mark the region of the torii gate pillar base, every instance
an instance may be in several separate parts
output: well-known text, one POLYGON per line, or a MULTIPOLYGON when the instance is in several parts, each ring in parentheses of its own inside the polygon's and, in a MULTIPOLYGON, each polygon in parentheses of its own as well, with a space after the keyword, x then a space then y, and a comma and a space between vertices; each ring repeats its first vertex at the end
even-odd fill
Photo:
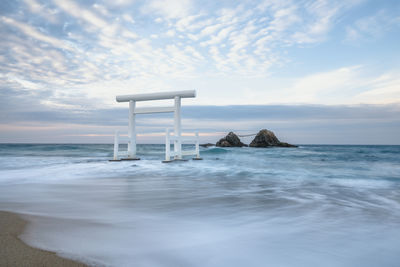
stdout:
POLYGON ((138 160, 140 160, 140 158, 135 157, 133 158, 121 158, 122 161, 138 160))
POLYGON ((182 162, 183 161, 184 162, 189 160, 186 159, 174 159, 170 160, 163 160, 162 163, 166 163, 177 162, 182 162))

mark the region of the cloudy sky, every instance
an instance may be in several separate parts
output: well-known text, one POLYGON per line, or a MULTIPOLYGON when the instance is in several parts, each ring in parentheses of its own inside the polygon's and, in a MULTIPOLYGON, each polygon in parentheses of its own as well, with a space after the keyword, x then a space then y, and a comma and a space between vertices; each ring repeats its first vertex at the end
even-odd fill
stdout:
MULTIPOLYGON (((114 130, 127 131, 127 104, 115 102, 115 95, 177 90, 197 89, 197 98, 183 100, 183 126, 187 131, 200 130, 203 141, 215 141, 231 129, 239 133, 252 133, 262 128, 273 130, 284 141, 295 143, 356 144, 400 144, 400 2, 396 0, 300 0, 230 1, 156 0, 150 1, 128 0, 78 1, 74 0, 7 0, 0 3, 0 142, 48 142, 111 143, 114 130)), ((165 128, 172 123, 171 115, 144 115, 138 119, 139 142, 162 142, 165 128)))

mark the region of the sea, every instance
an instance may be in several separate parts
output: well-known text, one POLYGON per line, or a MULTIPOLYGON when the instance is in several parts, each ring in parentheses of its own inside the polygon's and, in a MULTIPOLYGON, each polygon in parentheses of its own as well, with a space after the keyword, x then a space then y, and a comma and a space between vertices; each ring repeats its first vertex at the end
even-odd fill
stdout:
POLYGON ((400 146, 301 145, 297 148, 201 148, 201 159, 163 163, 164 145, 138 145, 139 161, 111 162, 113 145, 75 144, 0 144, 0 209, 20 213, 31 222, 21 238, 31 246, 56 252, 60 255, 96 266, 194 266, 199 267, 230 266, 262 267, 269 266, 322 266, 337 267, 400 266, 400 146))

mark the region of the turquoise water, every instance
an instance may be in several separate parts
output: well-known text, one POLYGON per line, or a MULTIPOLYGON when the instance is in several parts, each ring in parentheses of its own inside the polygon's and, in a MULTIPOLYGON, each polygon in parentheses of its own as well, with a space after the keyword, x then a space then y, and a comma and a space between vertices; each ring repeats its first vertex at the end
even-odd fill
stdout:
POLYGON ((107 162, 112 156, 112 145, 0 145, 0 209, 14 211, 28 215, 32 223, 23 239, 30 244, 97 265, 118 266, 356 266, 397 266, 400 261, 400 146, 335 146, 309 145, 296 148, 201 148, 201 155, 205 160, 163 164, 164 145, 139 145, 138 151, 141 161, 107 162))

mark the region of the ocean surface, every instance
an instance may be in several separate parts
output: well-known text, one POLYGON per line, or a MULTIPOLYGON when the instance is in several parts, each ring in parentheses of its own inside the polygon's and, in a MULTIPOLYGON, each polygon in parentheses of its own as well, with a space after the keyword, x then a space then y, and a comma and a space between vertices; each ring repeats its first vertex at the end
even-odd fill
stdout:
POLYGON ((298 148, 201 148, 202 160, 163 164, 164 145, 139 145, 138 152, 142 160, 136 161, 108 162, 112 155, 112 145, 2 145, 0 147, 0 209, 22 213, 32 222, 22 238, 33 246, 57 252, 61 255, 101 266, 230 266, 350 266, 400 266, 400 146, 349 146, 305 145, 298 148))

